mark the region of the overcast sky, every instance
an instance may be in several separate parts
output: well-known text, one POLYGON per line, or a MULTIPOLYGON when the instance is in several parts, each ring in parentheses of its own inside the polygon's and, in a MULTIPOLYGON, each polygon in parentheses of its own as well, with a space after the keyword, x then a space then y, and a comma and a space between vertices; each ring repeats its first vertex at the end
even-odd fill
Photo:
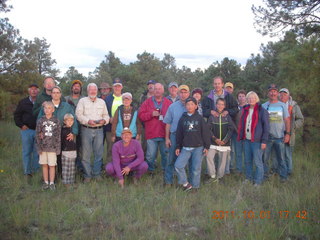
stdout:
POLYGON ((57 66, 61 71, 61 75, 71 66, 75 66, 80 72, 87 76, 88 72, 93 71, 110 51, 114 52, 125 64, 136 60, 136 55, 146 51, 154 54, 161 59, 164 53, 168 53, 175 57, 178 68, 184 65, 193 69, 200 68, 206 68, 215 61, 221 61, 225 56, 236 60, 242 64, 245 64, 251 53, 258 54, 261 43, 267 43, 270 39, 257 33, 253 25, 253 15, 251 9, 252 4, 261 4, 261 0, 161 0, 119 0, 113 1, 103 0, 8 0, 9 4, 13 5, 14 9, 6 15, 14 26, 19 29, 22 37, 32 40, 34 37, 45 38, 51 44, 50 51, 57 62, 57 66))

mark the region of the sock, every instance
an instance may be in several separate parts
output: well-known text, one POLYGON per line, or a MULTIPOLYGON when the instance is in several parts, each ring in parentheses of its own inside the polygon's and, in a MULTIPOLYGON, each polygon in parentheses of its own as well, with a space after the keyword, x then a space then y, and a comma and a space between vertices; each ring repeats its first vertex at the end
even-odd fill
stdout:
POLYGON ((49 181, 45 181, 46 184, 49 184, 49 181))
POLYGON ((55 182, 50 182, 50 185, 53 185, 54 183, 55 182))

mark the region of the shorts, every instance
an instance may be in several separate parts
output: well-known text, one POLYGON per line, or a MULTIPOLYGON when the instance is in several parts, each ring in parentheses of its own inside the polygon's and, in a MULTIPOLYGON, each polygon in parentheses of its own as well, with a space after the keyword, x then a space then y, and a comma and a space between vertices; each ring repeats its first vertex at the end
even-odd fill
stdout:
POLYGON ((57 154, 54 152, 42 152, 39 156, 39 164, 43 165, 56 166, 57 164, 57 154))

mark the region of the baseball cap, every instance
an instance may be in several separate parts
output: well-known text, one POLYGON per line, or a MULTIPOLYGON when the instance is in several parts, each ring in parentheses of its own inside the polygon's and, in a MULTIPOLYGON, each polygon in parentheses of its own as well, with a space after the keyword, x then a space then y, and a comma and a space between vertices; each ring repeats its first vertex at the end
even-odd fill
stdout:
POLYGON ((111 88, 109 84, 109 83, 104 82, 100 84, 99 89, 111 89, 111 88))
POLYGON ((173 86, 177 87, 178 88, 179 87, 177 82, 170 82, 168 86, 169 88, 173 86))
POLYGON ((122 99, 128 98, 132 100, 132 94, 128 92, 126 92, 122 94, 122 99))
POLYGON ((200 88, 196 88, 192 90, 192 95, 191 93, 192 97, 195 93, 199 93, 202 97, 203 93, 203 90, 200 88))
POLYGON ((188 86, 186 85, 180 85, 179 87, 179 91, 184 90, 188 91, 189 93, 190 90, 188 86))
POLYGON ((268 88, 268 91, 273 90, 277 90, 278 92, 278 88, 276 84, 270 84, 268 88))
POLYGON ((154 80, 149 80, 147 83, 147 85, 152 84, 156 84, 156 81, 154 80))
POLYGON ((191 101, 195 104, 197 105, 197 100, 193 97, 188 97, 185 102, 186 102, 186 103, 191 101))
POLYGON ((115 78, 113 81, 113 86, 120 85, 122 86, 122 82, 120 78, 115 78))
POLYGON ((34 87, 39 88, 37 84, 33 83, 35 84, 31 84, 30 83, 29 88, 34 87))
POLYGON ((75 84, 80 84, 81 88, 83 84, 82 83, 80 80, 73 80, 72 82, 72 86, 75 84))
POLYGON ((131 133, 132 134, 131 130, 127 127, 125 127, 124 129, 123 127, 122 134, 128 133, 131 133))
POLYGON ((232 83, 230 82, 226 82, 228 83, 225 83, 224 87, 227 88, 225 87, 229 87, 233 89, 234 87, 232 83))
POLYGON ((286 92, 284 93, 290 94, 288 89, 286 88, 282 88, 282 90, 281 88, 279 92, 281 93, 282 92, 286 92))

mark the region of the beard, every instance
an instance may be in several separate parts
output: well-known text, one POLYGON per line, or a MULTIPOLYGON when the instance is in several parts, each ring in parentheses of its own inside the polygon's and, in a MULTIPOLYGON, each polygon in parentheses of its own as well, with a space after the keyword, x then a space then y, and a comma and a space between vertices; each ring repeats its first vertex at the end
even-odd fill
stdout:
POLYGON ((80 94, 80 90, 76 89, 75 89, 71 91, 73 92, 71 93, 76 94, 80 94))
POLYGON ((90 99, 94 99, 98 96, 96 95, 89 95, 88 96, 90 99))

